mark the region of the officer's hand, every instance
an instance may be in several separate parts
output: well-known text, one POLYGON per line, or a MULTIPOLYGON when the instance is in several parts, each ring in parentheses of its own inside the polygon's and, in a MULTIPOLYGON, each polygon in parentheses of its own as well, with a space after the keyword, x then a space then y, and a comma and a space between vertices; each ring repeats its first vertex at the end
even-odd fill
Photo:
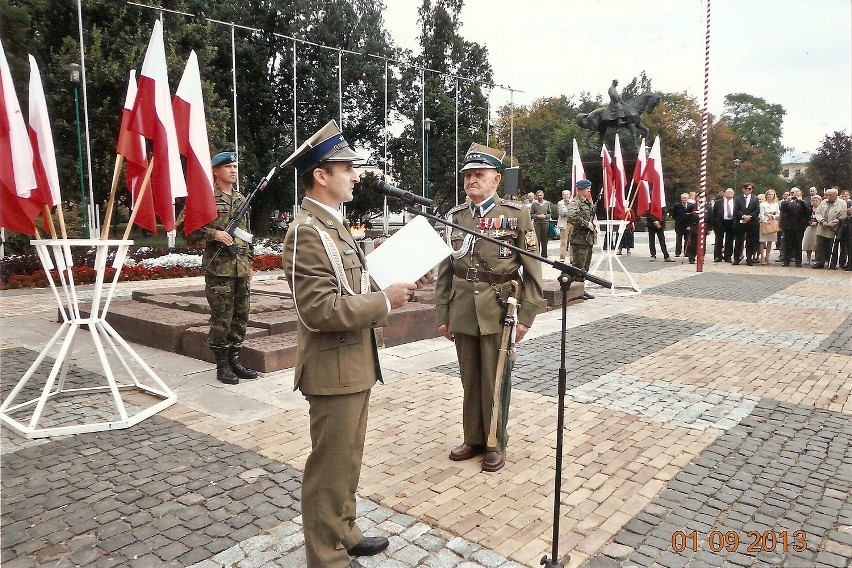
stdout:
POLYGON ((588 222, 587 226, 589 230, 595 230, 595 226, 592 222, 588 222))
POLYGON ((442 324, 438 326, 438 330, 440 334, 450 341, 454 341, 454 336, 453 334, 449 332, 449 329, 447 324, 442 324))
POLYGON ((226 246, 230 246, 234 243, 233 238, 227 231, 217 230, 213 239, 219 242, 226 246))
POLYGON ((389 286, 383 291, 390 302, 393 309, 403 307, 409 300, 412 293, 418 287, 413 283, 397 283, 389 286))
POLYGON ((518 323, 516 326, 516 336, 515 341, 516 343, 521 341, 528 331, 529 327, 523 324, 518 323))
POLYGON ((430 271, 422 277, 415 283, 417 288, 418 289, 422 288, 430 283, 432 279, 432 271, 430 271))

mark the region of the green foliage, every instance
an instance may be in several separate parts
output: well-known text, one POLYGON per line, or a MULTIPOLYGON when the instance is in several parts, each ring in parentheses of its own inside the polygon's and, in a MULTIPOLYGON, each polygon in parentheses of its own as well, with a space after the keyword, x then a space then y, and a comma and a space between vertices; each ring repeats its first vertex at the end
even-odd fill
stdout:
POLYGON ((724 112, 721 120, 728 124, 737 137, 734 141, 732 161, 736 158, 742 160, 739 170, 740 185, 747 182, 754 182, 760 190, 772 188, 780 189, 779 173, 781 156, 785 150, 781 142, 783 119, 786 112, 781 105, 768 103, 765 99, 742 93, 736 93, 725 96, 724 112))
POLYGON ((832 134, 825 136, 820 146, 809 162, 807 173, 815 186, 822 188, 829 188, 836 185, 842 189, 852 189, 852 137, 844 131, 836 131, 832 134))

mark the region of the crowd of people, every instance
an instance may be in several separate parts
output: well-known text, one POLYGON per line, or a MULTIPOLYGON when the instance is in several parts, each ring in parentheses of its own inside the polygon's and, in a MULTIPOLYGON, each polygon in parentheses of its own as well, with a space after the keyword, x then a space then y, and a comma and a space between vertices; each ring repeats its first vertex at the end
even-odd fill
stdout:
POLYGON ((744 261, 748 265, 768 265, 773 261, 769 255, 774 248, 780 252, 774 262, 788 266, 852 270, 852 201, 848 190, 841 191, 836 187, 828 188, 821 197, 816 187, 811 187, 807 198, 797 186, 784 192, 780 200, 772 189, 753 197, 753 183, 745 183, 742 194, 736 197, 731 187, 719 193, 716 200, 707 206, 707 230, 715 233, 714 262, 729 262, 736 266, 744 261))

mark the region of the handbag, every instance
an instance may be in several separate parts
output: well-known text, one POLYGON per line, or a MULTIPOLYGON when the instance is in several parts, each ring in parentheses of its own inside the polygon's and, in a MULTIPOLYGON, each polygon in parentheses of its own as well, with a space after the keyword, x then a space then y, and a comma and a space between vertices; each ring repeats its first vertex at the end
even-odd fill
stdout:
POLYGON ((552 221, 550 221, 549 226, 549 237, 550 239, 554 239, 559 238, 559 232, 557 228, 556 222, 552 221))
POLYGON ((780 228, 778 220, 774 219, 770 219, 763 222, 760 226, 760 230, 761 234, 768 234, 778 232, 780 228))

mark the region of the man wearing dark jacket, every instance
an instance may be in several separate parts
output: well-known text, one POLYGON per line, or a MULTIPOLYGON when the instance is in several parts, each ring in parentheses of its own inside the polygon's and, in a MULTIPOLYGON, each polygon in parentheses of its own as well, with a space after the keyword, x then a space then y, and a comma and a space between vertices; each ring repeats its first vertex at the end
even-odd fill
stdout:
POLYGON ((801 190, 794 187, 791 191, 790 199, 781 202, 780 206, 781 216, 780 222, 784 237, 782 241, 783 247, 782 254, 783 266, 789 266, 792 259, 797 267, 802 267, 802 244, 804 233, 808 225, 811 213, 810 205, 803 200, 801 190))
POLYGON ((734 223, 736 236, 733 265, 739 265, 743 255, 743 247, 745 243, 746 264, 750 266, 754 264, 754 260, 757 253, 759 238, 759 218, 760 206, 758 198, 752 195, 753 183, 746 183, 743 187, 743 195, 736 197, 734 201, 734 223))
POLYGON ((716 200, 713 205, 712 216, 712 224, 715 235, 714 256, 714 262, 730 262, 733 251, 733 245, 735 232, 734 227, 733 213, 734 199, 734 192, 732 188, 727 188, 723 196, 716 200))

